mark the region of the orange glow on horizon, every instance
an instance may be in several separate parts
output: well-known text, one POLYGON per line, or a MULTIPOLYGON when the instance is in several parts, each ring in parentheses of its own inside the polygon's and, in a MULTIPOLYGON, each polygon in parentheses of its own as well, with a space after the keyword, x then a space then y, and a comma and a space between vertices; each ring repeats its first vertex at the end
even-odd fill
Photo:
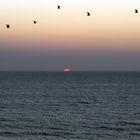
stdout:
MULTIPOLYGON (((58 50, 78 50, 91 49, 95 50, 99 48, 101 50, 114 49, 140 49, 134 46, 139 46, 140 42, 139 36, 140 34, 140 27, 139 29, 140 21, 140 14, 135 14, 133 9, 138 8, 140 11, 140 4, 139 0, 127 0, 129 1, 121 0, 116 1, 108 0, 103 1, 101 0, 87 0, 89 1, 81 0, 77 0, 65 1, 58 3, 58 0, 41 0, 43 1, 35 0, 10 0, 12 1, 6 0, 0 2, 1 11, 0 15, 1 19, 0 26, 1 24, 0 42, 8 42, 8 44, 14 44, 17 48, 21 47, 26 48, 26 45, 32 50, 36 49, 41 50, 45 49, 47 50, 51 49, 55 51, 58 50), (11 29, 7 30, 5 27, 6 22, 11 25, 11 29), (90 11, 91 15, 90 17, 86 17, 86 11, 90 11), (62 8, 59 11, 57 8, 57 4, 60 4, 62 8), (37 20, 37 24, 33 26, 33 20, 37 20), (39 48, 35 48, 36 45, 39 48), (132 44, 131 46, 128 44, 132 44)), ((4 47, 0 43, 0 48, 4 47)))

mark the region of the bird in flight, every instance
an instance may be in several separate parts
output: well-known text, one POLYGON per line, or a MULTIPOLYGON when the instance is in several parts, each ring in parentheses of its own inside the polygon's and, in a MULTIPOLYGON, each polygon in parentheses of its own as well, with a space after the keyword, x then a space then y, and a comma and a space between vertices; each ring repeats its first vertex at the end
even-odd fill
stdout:
POLYGON ((37 21, 33 21, 34 24, 37 24, 37 21))
POLYGON ((87 16, 90 16, 90 14, 91 13, 87 12, 87 16))
POLYGON ((57 5, 57 9, 60 9, 60 5, 57 5))
POLYGON ((6 28, 10 28, 10 25, 8 24, 6 24, 6 28))
POLYGON ((137 9, 135 9, 135 13, 139 13, 137 9))

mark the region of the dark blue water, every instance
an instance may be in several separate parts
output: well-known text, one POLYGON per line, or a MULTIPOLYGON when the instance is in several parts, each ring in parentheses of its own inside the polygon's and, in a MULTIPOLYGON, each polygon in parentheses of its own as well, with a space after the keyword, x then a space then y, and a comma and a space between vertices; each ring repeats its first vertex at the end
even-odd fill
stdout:
POLYGON ((0 140, 140 140, 140 72, 72 72, 68 73, 58 72, 0 72, 0 140))

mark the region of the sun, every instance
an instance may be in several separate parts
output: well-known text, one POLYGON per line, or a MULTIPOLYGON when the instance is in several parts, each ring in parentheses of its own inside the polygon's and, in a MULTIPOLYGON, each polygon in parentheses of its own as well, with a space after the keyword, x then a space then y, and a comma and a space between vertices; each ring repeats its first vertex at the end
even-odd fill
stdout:
POLYGON ((64 72, 69 72, 72 71, 68 68, 64 68, 64 72))

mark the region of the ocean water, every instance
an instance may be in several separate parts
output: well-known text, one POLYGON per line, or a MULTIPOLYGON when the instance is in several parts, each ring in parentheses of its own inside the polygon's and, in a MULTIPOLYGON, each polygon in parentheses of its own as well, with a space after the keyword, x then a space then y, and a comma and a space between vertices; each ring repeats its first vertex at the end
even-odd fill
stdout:
POLYGON ((0 140, 140 140, 140 72, 71 72, 67 73, 61 72, 0 72, 0 140))

